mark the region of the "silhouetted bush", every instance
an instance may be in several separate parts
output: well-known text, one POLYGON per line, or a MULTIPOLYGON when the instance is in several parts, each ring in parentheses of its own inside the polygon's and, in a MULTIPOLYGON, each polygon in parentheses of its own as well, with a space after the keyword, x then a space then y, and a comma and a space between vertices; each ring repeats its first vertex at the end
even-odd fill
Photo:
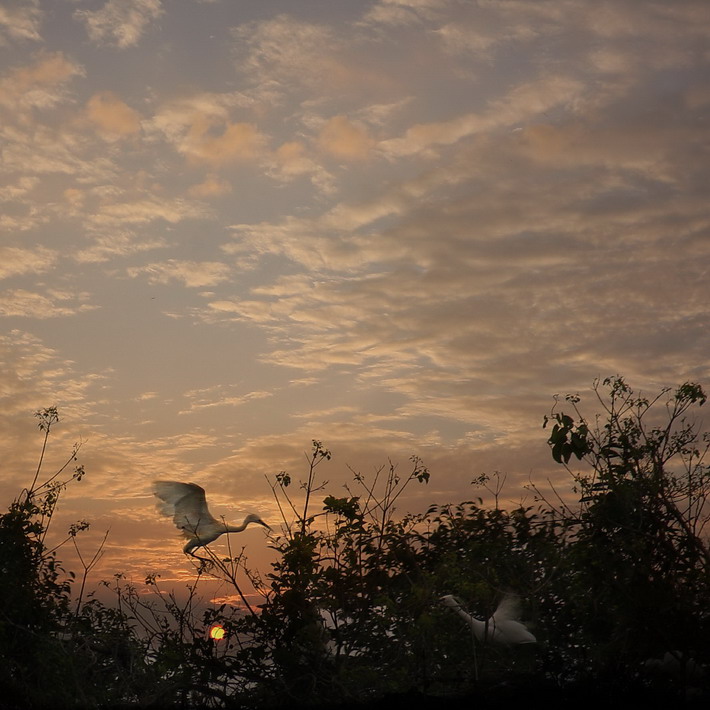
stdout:
MULTIPOLYGON (((162 707, 381 707, 425 701, 431 708, 466 701, 483 708, 504 707, 534 695, 564 705, 585 700, 614 705, 651 700, 699 705, 708 701, 710 556, 704 527, 709 517, 710 470, 705 459, 710 443, 690 415, 706 401, 701 387, 689 383, 650 400, 638 396, 618 377, 594 385, 602 415, 588 421, 577 396, 565 397, 567 413, 555 406, 546 420, 553 459, 570 470, 578 502, 538 494, 536 505, 507 510, 482 506, 481 499, 431 507, 424 514, 396 516, 395 504, 408 486, 428 483, 430 473, 416 456, 405 474, 392 463, 367 476, 355 472, 346 496, 316 498, 326 487, 318 468, 332 456, 320 442, 313 441, 307 474, 297 487, 283 471, 270 484, 283 517, 281 534, 271 539, 278 556, 265 578, 249 568, 243 553, 223 558, 207 546, 196 564, 196 579, 212 574, 230 583, 243 601, 242 608, 198 605, 194 584, 186 600, 163 590, 153 574, 146 579, 150 598, 117 575, 110 584, 116 600, 111 607, 82 592, 91 563, 84 566, 81 592, 71 597, 72 574, 66 574, 44 539, 63 487, 84 475, 80 466, 64 481, 61 474, 76 457, 76 447, 61 471, 38 483, 49 432, 59 418, 55 408, 38 413, 44 441, 35 480, 0 518, 0 569, 4 574, 0 599, 0 681, 3 706, 162 707), (442 595, 455 594, 472 614, 487 620, 506 592, 521 598, 524 621, 538 642, 505 649, 476 639, 465 622, 439 602, 442 595), (258 609, 251 606, 241 589, 245 575, 265 595, 258 609), (217 620, 225 627, 226 639, 215 644, 205 632, 217 620)), ((73 542, 86 523, 71 527, 67 539, 73 542)))

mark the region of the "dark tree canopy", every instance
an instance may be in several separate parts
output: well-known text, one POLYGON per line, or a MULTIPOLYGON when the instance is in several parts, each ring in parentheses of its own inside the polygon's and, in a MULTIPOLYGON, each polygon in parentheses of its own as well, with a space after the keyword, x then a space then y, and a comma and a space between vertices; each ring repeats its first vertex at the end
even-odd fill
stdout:
MULTIPOLYGON (((51 428, 59 421, 56 409, 37 413, 45 441, 34 481, 0 518, 0 564, 4 581, 0 598, 0 689, 8 708, 75 704, 86 707, 281 707, 391 704, 395 699, 424 700, 435 707, 466 696, 479 707, 503 707, 531 693, 553 695, 568 703, 590 698, 607 703, 661 701, 706 706, 708 699, 710 560, 707 531, 710 470, 705 460, 710 442, 695 418, 706 397, 701 387, 688 383, 650 399, 635 394, 621 377, 594 383, 598 414, 589 419, 577 395, 559 399, 544 421, 553 460, 569 470, 573 494, 550 499, 537 492, 535 505, 509 510, 483 507, 481 499, 431 507, 419 515, 397 515, 396 504, 408 486, 427 485, 431 474, 417 456, 404 471, 392 463, 367 476, 355 471, 346 496, 328 494, 319 468, 332 454, 314 439, 304 480, 283 471, 270 484, 283 517, 281 534, 271 539, 278 558, 265 578, 251 570, 243 553, 224 559, 207 546, 196 568, 196 580, 207 574, 227 581, 244 601, 240 608, 198 605, 194 584, 186 601, 163 589, 154 575, 146 578, 150 598, 117 575, 108 585, 115 594, 115 605, 100 604, 84 587, 91 562, 85 564, 78 591, 46 543, 46 531, 64 487, 82 478, 83 467, 65 474, 77 451, 57 473, 42 480, 42 460, 51 428), (504 647, 473 634, 465 615, 485 620, 512 594, 519 603, 521 619, 538 642, 504 647), (245 578, 264 591, 263 603, 254 608, 242 591, 245 578), (225 639, 216 643, 206 633, 216 620, 225 628, 225 639), (464 614, 453 613, 440 599, 453 594, 464 614)), ((74 543, 86 522, 73 525, 65 539, 74 543)))

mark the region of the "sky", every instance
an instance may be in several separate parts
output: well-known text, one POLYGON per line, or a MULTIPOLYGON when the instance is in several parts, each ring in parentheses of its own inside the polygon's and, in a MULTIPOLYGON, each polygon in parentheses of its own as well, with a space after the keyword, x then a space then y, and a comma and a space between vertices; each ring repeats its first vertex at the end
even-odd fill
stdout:
MULTIPOLYGON (((533 503, 527 483, 549 481, 564 492, 570 477, 551 461, 541 421, 559 393, 578 392, 591 407, 593 380, 621 373, 635 389, 649 393, 690 380, 710 387, 710 194, 710 4, 705 0, 350 0, 0 0, 0 503, 5 507, 32 481, 43 439, 33 412, 57 405, 62 420, 54 427, 44 470, 53 472, 77 441, 87 476, 64 492, 53 535, 80 518, 92 524, 79 540, 86 558, 110 529, 96 579, 120 572, 136 582, 157 572, 168 586, 195 577, 174 527, 157 514, 149 486, 154 479, 193 481, 206 488, 213 512, 235 522, 251 511, 278 525, 279 517, 267 479, 283 470, 302 477, 313 438, 333 452, 318 472, 337 496, 356 470, 368 476, 391 461, 405 476, 415 455, 429 467, 431 479, 402 498, 402 512, 486 495, 471 479, 498 471, 505 477, 504 504, 533 503)), ((256 567, 269 567, 269 542, 262 529, 249 528, 237 538, 256 567)))

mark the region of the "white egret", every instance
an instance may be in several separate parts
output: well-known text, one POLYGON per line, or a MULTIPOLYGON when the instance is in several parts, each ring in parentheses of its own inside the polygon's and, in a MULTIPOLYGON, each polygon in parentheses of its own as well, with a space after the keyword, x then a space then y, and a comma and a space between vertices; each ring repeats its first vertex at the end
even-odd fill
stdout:
POLYGON ((208 509, 204 489, 193 483, 157 480, 153 482, 153 494, 163 502, 157 505, 162 514, 172 517, 175 525, 189 541, 182 550, 187 554, 193 554, 194 549, 208 544, 224 533, 242 532, 250 523, 259 524, 270 530, 272 529, 256 514, 248 514, 241 525, 233 526, 213 517, 208 509))
POLYGON ((456 612, 466 621, 471 628, 477 640, 483 644, 487 641, 500 646, 509 646, 532 643, 536 643, 536 638, 518 619, 518 599, 511 595, 506 595, 487 622, 476 618, 465 612, 459 600, 452 595, 446 595, 441 598, 442 603, 456 612))

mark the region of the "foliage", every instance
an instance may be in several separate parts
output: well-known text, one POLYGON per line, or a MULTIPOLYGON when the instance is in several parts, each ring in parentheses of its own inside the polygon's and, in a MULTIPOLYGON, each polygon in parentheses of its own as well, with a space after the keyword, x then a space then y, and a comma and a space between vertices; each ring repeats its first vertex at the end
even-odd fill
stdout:
POLYGON ((709 443, 693 415, 706 401, 701 387, 689 383, 651 399, 640 397, 619 377, 594 384, 600 415, 585 417, 578 395, 565 397, 566 413, 557 402, 545 421, 553 461, 568 469, 578 502, 561 495, 550 501, 538 491, 537 505, 505 510, 497 505, 504 478, 481 475, 473 481, 494 493, 496 506, 484 508, 481 499, 431 507, 421 514, 398 515, 396 505, 408 487, 429 483, 429 470, 417 456, 405 472, 392 462, 367 475, 355 470, 345 496, 333 496, 321 474, 332 453, 319 441, 313 440, 302 479, 283 470, 268 481, 281 514, 281 532, 270 539, 278 557, 265 577, 250 569, 243 549, 221 557, 208 545, 196 561, 196 577, 185 600, 163 589, 157 576, 149 574, 140 590, 117 574, 107 585, 116 602, 108 607, 84 590, 87 574, 100 554, 81 556, 83 577, 71 603, 72 574, 65 574, 55 554, 64 542, 74 545, 86 522, 75 523, 61 544, 48 549, 46 534, 63 487, 84 476, 82 467, 63 477, 78 448, 60 471, 41 483, 41 468, 50 430, 59 420, 54 408, 39 413, 44 442, 34 481, 0 518, 0 561, 6 582, 0 601, 0 680, 6 705, 21 707, 78 703, 86 707, 271 707, 361 705, 384 698, 470 698, 478 707, 497 699, 503 705, 534 692, 556 692, 560 700, 665 698, 669 702, 707 702, 710 571, 706 530, 710 473, 706 460, 709 443), (463 621, 439 602, 444 594, 454 594, 473 615, 487 620, 507 592, 519 596, 524 620, 538 644, 503 649, 478 641, 463 621), (197 595, 202 580, 213 575, 229 583, 241 600, 241 606, 205 605, 197 595), (216 620, 226 629, 223 641, 211 641, 207 631, 216 620), (245 578, 263 595, 258 607, 243 590, 245 578))
POLYGON ((38 485, 38 480, 51 426, 58 421, 57 409, 51 408, 38 413, 39 427, 45 434, 40 460, 31 487, 10 505, 8 512, 0 517, 0 569, 3 581, 0 597, 0 651, 4 660, 0 667, 0 686, 6 699, 12 703, 24 697, 24 688, 33 689, 43 677, 50 680, 57 675, 56 657, 61 653, 55 644, 47 644, 46 639, 58 633, 69 606, 69 580, 61 580, 61 569, 54 555, 46 551, 43 540, 62 488, 56 481, 57 474, 38 485))
POLYGON ((603 413, 591 423, 580 413, 578 396, 566 397, 575 416, 552 412, 556 422, 549 440, 554 458, 566 465, 572 452, 589 466, 584 473, 573 473, 581 504, 574 510, 562 505, 557 511, 570 532, 563 564, 565 587, 557 592, 564 603, 553 618, 579 642, 575 648, 568 644, 566 661, 597 674, 626 677, 648 658, 660 658, 669 652, 682 661, 703 658, 707 662, 707 639, 710 628, 706 602, 710 595, 710 553, 705 527, 709 519, 710 469, 706 462, 710 440, 707 434, 701 435, 689 412, 705 403, 705 394, 699 386, 688 382, 674 391, 664 390, 652 400, 635 394, 620 376, 595 383, 594 390, 603 413))

